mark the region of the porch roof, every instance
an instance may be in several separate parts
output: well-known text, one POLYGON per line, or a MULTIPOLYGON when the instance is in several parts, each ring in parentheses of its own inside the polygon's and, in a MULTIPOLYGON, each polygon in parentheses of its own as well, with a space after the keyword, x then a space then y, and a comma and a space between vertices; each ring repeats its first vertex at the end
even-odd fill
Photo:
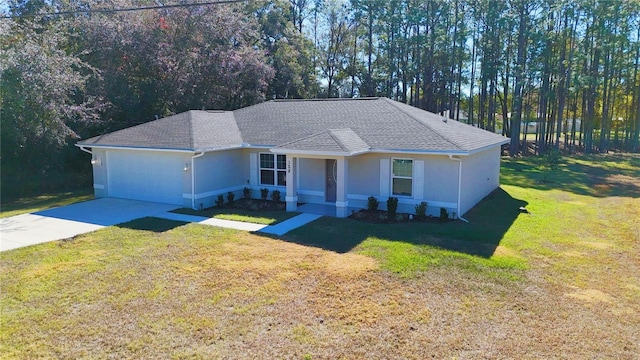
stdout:
POLYGON ((366 152, 370 149, 369 145, 362 140, 351 128, 346 128, 342 129, 331 129, 317 133, 274 147, 272 151, 277 153, 320 154, 331 154, 349 156, 366 152))

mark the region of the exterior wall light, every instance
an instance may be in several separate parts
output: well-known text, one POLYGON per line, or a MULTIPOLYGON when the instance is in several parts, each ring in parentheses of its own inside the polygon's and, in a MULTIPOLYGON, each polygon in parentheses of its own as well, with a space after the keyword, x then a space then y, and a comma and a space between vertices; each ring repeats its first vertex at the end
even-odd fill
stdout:
POLYGON ((184 173, 185 172, 189 171, 190 166, 189 163, 185 163, 185 164, 183 168, 184 173))
POLYGON ((91 164, 95 166, 100 166, 101 164, 101 159, 99 158, 92 158, 91 160, 91 164))

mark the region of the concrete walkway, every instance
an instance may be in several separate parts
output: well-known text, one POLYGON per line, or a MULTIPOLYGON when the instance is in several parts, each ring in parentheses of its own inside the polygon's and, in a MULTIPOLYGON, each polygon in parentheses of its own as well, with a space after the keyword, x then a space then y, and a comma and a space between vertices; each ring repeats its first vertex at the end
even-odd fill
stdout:
POLYGON ((253 232, 260 232, 280 236, 296 228, 300 227, 321 217, 323 215, 303 213, 275 225, 269 226, 265 225, 173 213, 169 211, 176 209, 176 205, 164 204, 112 198, 101 198, 43 211, 0 219, 0 252, 41 243, 65 239, 113 225, 144 217, 155 217, 178 221, 189 222, 253 232))
POLYGON ((307 224, 318 219, 324 215, 304 213, 301 214, 296 216, 277 224, 270 226, 265 227, 258 231, 265 233, 279 236, 283 235, 292 230, 307 224))
POLYGON ((247 231, 253 232, 258 231, 268 226, 267 225, 235 221, 212 218, 207 219, 198 223, 201 224, 229 228, 247 231))

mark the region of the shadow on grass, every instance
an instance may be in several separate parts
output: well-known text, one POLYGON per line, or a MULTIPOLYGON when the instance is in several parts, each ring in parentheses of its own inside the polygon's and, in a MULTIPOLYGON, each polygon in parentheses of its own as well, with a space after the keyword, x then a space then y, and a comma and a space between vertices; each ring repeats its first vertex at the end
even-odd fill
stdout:
POLYGON ((340 253, 345 253, 350 251, 368 238, 374 238, 391 241, 403 242, 418 245, 426 245, 487 258, 492 255, 506 232, 520 214, 519 207, 527 205, 527 202, 511 197, 504 189, 499 188, 494 191, 464 216, 471 221, 467 223, 460 221, 444 223, 417 223, 377 224, 367 223, 350 219, 340 219, 328 217, 324 217, 307 225, 292 231, 282 238, 287 241, 304 245, 317 247, 340 253))
POLYGON ((127 222, 115 225, 116 227, 129 229, 136 230, 149 231, 159 233, 165 232, 184 225, 188 224, 188 222, 177 221, 153 217, 145 217, 137 219, 127 222))
MULTIPOLYGON (((286 212, 284 207, 277 207, 257 209, 244 208, 247 201, 243 198, 234 202, 232 207, 228 203, 223 206, 217 206, 201 210, 195 210, 187 208, 181 208, 170 211, 170 212, 179 214, 190 215, 236 221, 257 223, 267 225, 274 225, 286 220, 297 215, 299 213, 286 212)), ((264 203, 264 201, 258 200, 249 200, 256 204, 264 203)))
POLYGON ((0 205, 0 217, 4 217, 44 210, 56 207, 63 206, 74 203, 89 200, 93 198, 93 189, 89 188, 83 188, 72 191, 62 192, 46 193, 29 197, 20 198, 7 201, 4 197, 0 205))
POLYGON ((513 159, 506 158, 502 160, 501 179, 502 184, 545 190, 559 189, 576 194, 597 197, 623 196, 636 198, 640 197, 640 156, 629 154, 610 154, 606 155, 590 155, 570 157, 563 157, 556 169, 549 169, 542 167, 542 157, 532 157, 513 159))

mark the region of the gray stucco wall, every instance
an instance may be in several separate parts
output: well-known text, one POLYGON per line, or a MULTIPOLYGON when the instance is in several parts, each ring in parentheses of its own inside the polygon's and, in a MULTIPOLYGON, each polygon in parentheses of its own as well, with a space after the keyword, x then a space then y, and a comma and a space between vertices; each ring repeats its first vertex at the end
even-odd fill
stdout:
POLYGON ((322 159, 300 158, 298 161, 299 166, 298 171, 298 176, 299 180, 298 185, 298 196, 299 202, 310 203, 324 203, 326 199, 325 195, 327 178, 326 169, 326 159, 322 159))
POLYGON ((247 157, 241 149, 204 153, 206 154, 195 159, 195 177, 196 199, 196 208, 214 206, 216 198, 220 194, 224 195, 225 201, 228 192, 234 192, 236 199, 239 199, 242 195, 242 190, 246 183, 245 169, 247 166, 247 157))
MULTIPOLYGON (((380 208, 385 209, 388 196, 381 194, 380 188, 381 174, 380 168, 381 159, 410 158, 414 160, 414 171, 417 161, 424 161, 424 172, 422 188, 423 197, 416 196, 415 188, 412 197, 399 197, 399 211, 413 213, 415 205, 423 201, 429 202, 428 213, 438 216, 440 207, 445 207, 450 212, 456 211, 457 204, 458 172, 459 163, 443 155, 366 154, 347 158, 348 166, 347 195, 349 206, 366 208, 368 196, 376 196, 381 204, 380 208)), ((251 165, 251 159, 257 159, 258 149, 239 149, 207 153, 195 160, 196 208, 213 206, 218 193, 226 197, 227 191, 233 191, 238 199, 242 196, 242 189, 247 186, 253 190, 252 197, 260 198, 259 188, 268 187, 270 191, 277 189, 285 196, 285 187, 263 186, 256 182, 258 175, 257 164, 251 165)), ((499 146, 467 157, 460 157, 463 161, 462 174, 461 214, 465 213, 492 191, 499 186, 500 156, 499 146)), ((326 172, 326 160, 317 158, 299 158, 298 163, 298 197, 300 202, 325 203, 326 172)), ((94 191, 96 197, 110 196, 107 170, 109 166, 106 151, 102 149, 93 149, 93 159, 99 159, 100 165, 93 165, 94 191)), ((183 174, 184 206, 191 207, 191 169, 183 174)), ((185 164, 190 162, 191 154, 184 154, 185 164)), ((414 173, 414 188, 419 184, 414 173)), ((111 151, 126 151, 134 152, 137 150, 107 150, 111 151)), ((163 152, 155 152, 155 156, 163 156, 163 152)))
POLYGON ((462 174, 461 214, 463 214, 470 210, 476 204, 494 190, 499 187, 500 167, 500 147, 497 147, 475 154, 463 159, 462 174))
MULTIPOLYGON (((435 216, 439 215, 440 207, 446 207, 449 212, 456 211, 457 201, 457 180, 458 166, 457 162, 451 160, 446 156, 424 155, 390 154, 366 154, 349 158, 349 206, 366 208, 368 196, 374 196, 379 200, 381 209, 386 209, 386 201, 390 195, 382 195, 380 191, 381 172, 380 167, 380 159, 387 159, 390 164, 393 158, 413 159, 414 171, 413 177, 414 189, 411 197, 397 196, 399 200, 398 211, 410 213, 415 212, 415 205, 423 201, 429 202, 428 213, 435 216), (422 187, 423 196, 418 196, 416 189, 419 185, 416 166, 417 161, 424 161, 424 173, 422 187)), ((389 185, 388 193, 391 194, 391 179, 389 185)))
MULTIPOLYGON (((457 211, 458 162, 450 159, 446 156, 428 155, 382 154, 364 154, 347 158, 348 166, 347 190, 349 206, 366 208, 368 196, 375 196, 380 202, 380 208, 385 209, 387 200, 391 191, 390 179, 387 194, 381 194, 381 159, 386 159, 390 164, 393 158, 408 158, 414 160, 414 172, 419 169, 416 164, 421 160, 424 164, 424 170, 421 185, 418 175, 414 173, 414 190, 411 197, 399 197, 399 211, 413 213, 416 204, 426 200, 429 204, 428 213, 438 216, 441 207, 445 207, 450 212, 457 211), (417 187, 421 187, 422 191, 418 191, 417 187)), ((300 202, 325 203, 326 172, 326 159, 320 159, 300 158, 298 197, 300 202)))
POLYGON ((186 153, 172 152, 163 152, 143 149, 139 150, 127 149, 92 149, 93 154, 92 158, 97 162, 93 165, 94 193, 95 197, 122 197, 143 200, 183 204, 183 192, 190 192, 190 174, 182 170, 184 166, 190 160, 190 155, 186 153), (143 191, 149 189, 148 193, 143 191))
POLYGON ((94 195, 96 198, 107 197, 108 195, 107 167, 107 162, 105 151, 100 149, 94 149, 92 158, 97 160, 101 163, 98 165, 93 165, 93 179, 94 195))

